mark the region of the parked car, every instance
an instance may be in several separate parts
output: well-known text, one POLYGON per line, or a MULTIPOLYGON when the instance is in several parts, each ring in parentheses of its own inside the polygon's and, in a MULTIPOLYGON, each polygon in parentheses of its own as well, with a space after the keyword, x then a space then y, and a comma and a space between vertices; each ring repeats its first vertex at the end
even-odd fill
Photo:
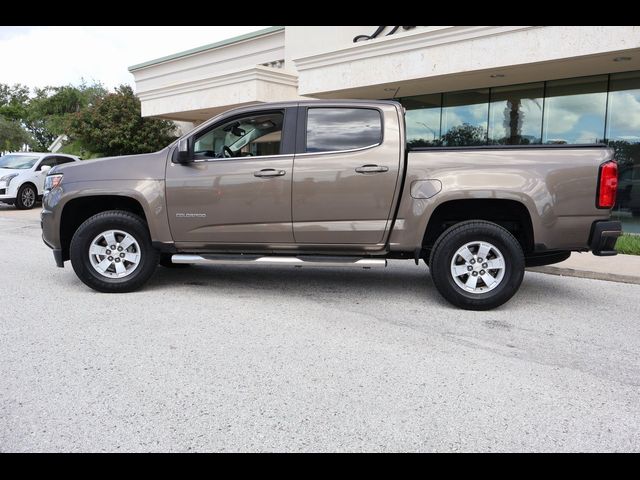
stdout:
POLYGON ((513 296, 521 284, 525 267, 560 262, 574 251, 592 251, 597 255, 616 255, 614 245, 621 232, 620 222, 609 220, 617 189, 617 164, 612 161, 613 150, 603 146, 576 146, 566 145, 412 148, 406 148, 404 110, 399 103, 387 101, 323 101, 266 104, 236 109, 213 118, 159 152, 129 157, 117 157, 52 168, 47 177, 42 212, 43 241, 51 248, 59 268, 69 259, 80 280, 100 292, 128 292, 143 286, 158 265, 241 263, 304 266, 384 267, 388 259, 425 260, 437 289, 450 303, 466 309, 482 310, 499 306, 513 296))
POLYGON ((13 205, 20 209, 31 209, 42 197, 46 173, 55 166, 80 161, 79 157, 70 155, 32 152, 15 152, 0 157, 0 202, 13 205))

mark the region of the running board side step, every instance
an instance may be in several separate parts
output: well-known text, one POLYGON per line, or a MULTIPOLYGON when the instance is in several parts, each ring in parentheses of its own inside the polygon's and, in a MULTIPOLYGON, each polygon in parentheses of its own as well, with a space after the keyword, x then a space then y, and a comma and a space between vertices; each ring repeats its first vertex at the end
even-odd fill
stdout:
POLYGON ((322 267, 355 267, 368 269, 373 268, 383 268, 387 266, 387 259, 381 259, 364 258, 354 257, 337 257, 303 256, 296 257, 280 256, 231 255, 209 255, 175 254, 172 257, 172 262, 176 264, 198 264, 202 265, 225 264, 242 264, 292 266, 301 267, 305 266, 322 267))

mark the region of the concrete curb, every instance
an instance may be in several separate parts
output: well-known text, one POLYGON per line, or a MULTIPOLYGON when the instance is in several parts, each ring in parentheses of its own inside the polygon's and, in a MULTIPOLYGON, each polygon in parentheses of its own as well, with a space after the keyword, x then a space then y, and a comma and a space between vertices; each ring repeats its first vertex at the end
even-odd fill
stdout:
POLYGON ((621 283, 636 284, 640 284, 640 277, 636 276, 623 275, 610 273, 599 272, 584 270, 578 270, 564 267, 546 266, 534 267, 525 269, 528 271, 562 276, 566 276, 584 278, 601 280, 621 283))

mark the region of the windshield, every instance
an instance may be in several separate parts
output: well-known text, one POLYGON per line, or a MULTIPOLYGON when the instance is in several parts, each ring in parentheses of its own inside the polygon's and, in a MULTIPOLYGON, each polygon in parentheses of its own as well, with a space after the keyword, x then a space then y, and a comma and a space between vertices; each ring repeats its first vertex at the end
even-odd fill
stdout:
POLYGON ((36 162, 40 157, 39 156, 19 155, 12 155, 11 154, 0 157, 0 168, 13 169, 29 169, 33 167, 36 162))

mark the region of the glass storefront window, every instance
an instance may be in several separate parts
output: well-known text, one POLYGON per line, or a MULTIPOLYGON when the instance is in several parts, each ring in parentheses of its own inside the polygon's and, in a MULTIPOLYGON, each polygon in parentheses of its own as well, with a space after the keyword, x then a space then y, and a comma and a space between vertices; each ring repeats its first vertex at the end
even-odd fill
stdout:
POLYGON ((608 75, 603 75, 562 80, 548 81, 546 85, 543 126, 543 143, 550 144, 585 144, 602 142, 604 138, 608 75))
POLYGON ((531 144, 541 144, 544 86, 544 82, 537 83, 491 88, 491 101, 489 111, 489 144, 504 144, 508 145, 531 144))
POLYGON ((444 146, 460 146, 483 145, 487 144, 487 129, 489 101, 489 89, 481 89, 460 92, 448 93, 443 94, 443 103, 441 124, 442 140, 444 146))
POLYGON ((619 183, 614 215, 624 222, 623 227, 626 232, 635 233, 640 233, 640 72, 628 72, 630 73, 612 74, 610 78, 610 91, 608 101, 607 134, 608 144, 615 149, 619 168, 619 183))
POLYGON ((442 145, 440 128, 441 118, 441 104, 442 94, 430 94, 403 99, 402 103, 407 110, 406 115, 407 139, 409 146, 413 147, 436 146, 442 145))

